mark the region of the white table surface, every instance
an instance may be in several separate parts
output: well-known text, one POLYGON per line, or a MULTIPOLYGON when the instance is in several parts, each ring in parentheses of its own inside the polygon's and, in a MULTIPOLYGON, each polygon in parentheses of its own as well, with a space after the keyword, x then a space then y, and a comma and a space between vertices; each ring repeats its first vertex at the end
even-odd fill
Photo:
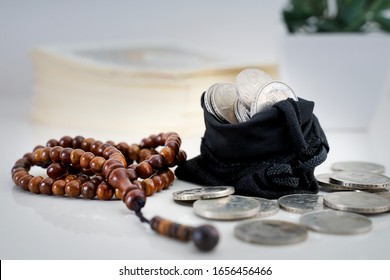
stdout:
MULTIPOLYGON (((7 100, 3 98, 0 109, 1 144, 0 209, 0 259, 178 259, 182 260, 197 259, 376 259, 390 259, 390 217, 389 213, 369 216, 373 223, 373 231, 363 234, 342 236, 310 232, 306 241, 298 244, 282 246, 270 246, 249 244, 236 239, 233 234, 233 228, 240 221, 212 221, 203 219, 195 215, 192 208, 175 203, 171 197, 173 191, 197 187, 184 181, 176 180, 171 188, 149 197, 144 212, 146 217, 157 215, 179 222, 195 226, 206 223, 212 224, 220 231, 220 242, 214 251, 206 253, 200 252, 190 243, 184 244, 155 234, 119 201, 106 201, 74 199, 33 194, 22 190, 12 183, 10 171, 15 161, 38 144, 45 144, 48 139, 68 135, 72 136, 81 135, 103 140, 125 141, 129 143, 137 143, 144 136, 114 134, 102 131, 73 131, 41 126, 30 122, 26 111, 29 103, 25 100, 7 100)), ((326 131, 331 148, 327 161, 316 169, 316 174, 329 172, 331 163, 341 160, 361 160, 377 162, 386 166, 387 174, 390 169, 390 159, 387 147, 387 140, 366 131, 331 131, 326 131)), ((183 139, 183 146, 190 158, 199 154, 200 136, 183 139)), ((277 214, 265 219, 276 219, 297 222, 300 215, 280 210, 277 214)))

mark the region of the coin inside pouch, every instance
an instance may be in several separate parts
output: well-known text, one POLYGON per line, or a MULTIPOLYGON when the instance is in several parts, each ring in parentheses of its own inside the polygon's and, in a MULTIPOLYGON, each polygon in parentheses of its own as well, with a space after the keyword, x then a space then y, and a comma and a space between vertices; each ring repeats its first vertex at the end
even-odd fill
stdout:
POLYGON ((284 195, 296 193, 318 193, 318 185, 314 176, 314 169, 325 160, 329 149, 326 137, 317 118, 313 113, 314 103, 300 98, 296 101, 289 99, 281 101, 265 111, 257 113, 248 121, 234 124, 222 123, 206 110, 204 104, 204 93, 201 99, 206 130, 202 139, 200 149, 200 154, 178 166, 175 172, 179 179, 202 185, 216 186, 221 185, 235 186, 235 193, 239 195, 262 197, 272 199, 278 198, 284 195))

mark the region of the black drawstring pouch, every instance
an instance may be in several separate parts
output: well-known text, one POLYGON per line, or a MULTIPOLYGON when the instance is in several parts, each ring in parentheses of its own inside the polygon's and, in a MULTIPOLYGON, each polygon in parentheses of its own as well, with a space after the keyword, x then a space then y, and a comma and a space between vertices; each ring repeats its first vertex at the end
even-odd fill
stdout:
POLYGON ((302 193, 318 193, 318 185, 314 175, 314 168, 325 161, 329 148, 326 137, 316 117, 313 113, 314 103, 300 98, 296 101, 289 99, 278 102, 268 110, 256 114, 248 121, 236 124, 223 124, 207 111, 204 105, 204 93, 200 101, 204 112, 205 132, 201 142, 200 154, 178 166, 174 173, 180 179, 202 185, 211 186, 229 185, 235 187, 235 194, 273 199, 289 194, 302 193))

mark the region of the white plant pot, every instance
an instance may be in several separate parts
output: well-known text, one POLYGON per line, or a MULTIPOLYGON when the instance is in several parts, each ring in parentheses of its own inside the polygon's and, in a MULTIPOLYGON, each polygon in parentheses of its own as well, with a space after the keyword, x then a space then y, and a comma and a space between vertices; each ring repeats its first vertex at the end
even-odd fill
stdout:
POLYGON ((287 35, 282 38, 280 53, 280 59, 279 72, 280 78, 292 87, 298 96, 315 102, 315 113, 319 119, 322 126, 326 129, 366 129, 370 127, 375 112, 379 104, 380 98, 384 93, 386 89, 390 66, 390 36, 385 34, 366 35, 362 34, 331 34, 302 35, 287 35))

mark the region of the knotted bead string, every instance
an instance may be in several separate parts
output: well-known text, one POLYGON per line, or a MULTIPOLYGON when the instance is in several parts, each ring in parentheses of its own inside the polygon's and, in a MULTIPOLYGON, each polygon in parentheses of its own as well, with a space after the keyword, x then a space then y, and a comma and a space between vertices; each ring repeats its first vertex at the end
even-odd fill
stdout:
POLYGON ((60 196, 77 197, 81 196, 88 199, 96 198, 103 200, 109 200, 115 197, 122 200, 129 209, 135 212, 142 222, 149 223, 152 229, 162 235, 183 241, 193 240, 198 248, 202 250, 212 250, 218 242, 218 234, 214 227, 206 225, 195 228, 171 222, 159 217, 155 217, 150 221, 144 217, 141 211, 146 202, 146 197, 169 187, 174 182, 174 174, 169 168, 177 165, 186 160, 186 153, 180 149, 181 139, 177 133, 171 132, 169 133, 162 133, 145 138, 138 144, 129 145, 123 141, 116 145, 111 141, 103 142, 79 136, 72 138, 68 136, 62 137, 59 141, 52 139, 47 142, 46 146, 36 146, 32 153, 26 153, 21 159, 17 160, 11 171, 14 183, 24 189, 33 193, 60 196), (34 176, 28 173, 33 165, 45 168, 48 177, 34 176), (158 152, 156 148, 160 146, 164 146, 158 152))

